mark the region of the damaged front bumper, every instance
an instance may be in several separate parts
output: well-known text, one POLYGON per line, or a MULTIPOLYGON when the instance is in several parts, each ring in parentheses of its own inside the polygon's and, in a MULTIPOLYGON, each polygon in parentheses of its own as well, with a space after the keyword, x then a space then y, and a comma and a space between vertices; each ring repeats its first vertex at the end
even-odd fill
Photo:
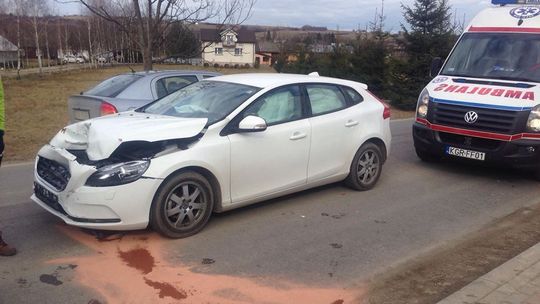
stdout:
POLYGON ((116 230, 130 230, 147 228, 150 209, 154 194, 163 180, 154 178, 143 177, 131 183, 117 186, 105 187, 93 187, 85 186, 86 180, 97 170, 93 166, 81 164, 77 161, 75 156, 64 149, 46 145, 39 152, 36 160, 34 174, 34 193, 31 198, 36 203, 51 213, 59 217, 69 225, 93 229, 116 230))

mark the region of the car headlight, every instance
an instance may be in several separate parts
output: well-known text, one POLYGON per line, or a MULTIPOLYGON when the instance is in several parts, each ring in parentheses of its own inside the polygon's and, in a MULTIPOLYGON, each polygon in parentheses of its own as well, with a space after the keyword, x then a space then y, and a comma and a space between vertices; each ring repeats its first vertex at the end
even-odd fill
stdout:
POLYGON ((429 101, 430 97, 428 92, 425 88, 420 95, 418 99, 417 108, 417 112, 416 110, 417 117, 424 118, 426 117, 428 113, 428 109, 429 101))
POLYGON ((138 161, 133 161, 109 165, 100 168, 87 179, 86 184, 87 186, 96 187, 101 187, 121 185, 133 182, 139 179, 149 167, 150 161, 148 160, 140 160, 138 161))
POLYGON ((540 132, 540 105, 538 105, 532 108, 527 121, 527 128, 529 131, 536 132, 540 132))

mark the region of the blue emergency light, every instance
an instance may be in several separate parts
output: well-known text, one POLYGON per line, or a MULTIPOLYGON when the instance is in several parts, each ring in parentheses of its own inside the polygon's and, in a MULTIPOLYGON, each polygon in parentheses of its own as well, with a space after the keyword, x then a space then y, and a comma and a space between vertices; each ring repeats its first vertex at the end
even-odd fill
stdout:
POLYGON ((536 5, 540 5, 540 0, 492 0, 492 4, 497 5, 517 4, 525 4, 536 5))

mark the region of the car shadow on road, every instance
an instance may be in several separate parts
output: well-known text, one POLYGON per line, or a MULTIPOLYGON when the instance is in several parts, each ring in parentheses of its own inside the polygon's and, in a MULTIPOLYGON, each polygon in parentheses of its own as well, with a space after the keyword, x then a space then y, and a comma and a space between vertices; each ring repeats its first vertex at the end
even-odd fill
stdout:
POLYGON ((521 169, 496 165, 479 163, 475 161, 461 160, 456 160, 443 158, 439 160, 428 162, 417 160, 417 165, 427 169, 438 171, 442 173, 449 173, 463 176, 464 179, 469 178, 483 178, 494 182, 499 181, 512 182, 524 180, 528 180, 532 182, 536 181, 533 170, 521 169))

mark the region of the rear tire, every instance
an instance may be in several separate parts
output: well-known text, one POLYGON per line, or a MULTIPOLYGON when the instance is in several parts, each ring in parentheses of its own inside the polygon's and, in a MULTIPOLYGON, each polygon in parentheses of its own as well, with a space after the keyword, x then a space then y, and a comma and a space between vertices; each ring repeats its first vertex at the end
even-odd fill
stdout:
POLYGON ((351 165, 350 172, 344 183, 354 190, 363 191, 369 190, 373 188, 377 182, 382 172, 383 160, 381 149, 377 145, 368 142, 361 146, 355 155, 351 165))
POLYGON ((212 213, 214 204, 214 197, 211 185, 205 177, 198 173, 189 171, 179 173, 167 179, 159 189, 154 198, 150 212, 150 224, 153 229, 163 235, 170 238, 184 238, 195 234, 204 228, 208 221, 212 213))

